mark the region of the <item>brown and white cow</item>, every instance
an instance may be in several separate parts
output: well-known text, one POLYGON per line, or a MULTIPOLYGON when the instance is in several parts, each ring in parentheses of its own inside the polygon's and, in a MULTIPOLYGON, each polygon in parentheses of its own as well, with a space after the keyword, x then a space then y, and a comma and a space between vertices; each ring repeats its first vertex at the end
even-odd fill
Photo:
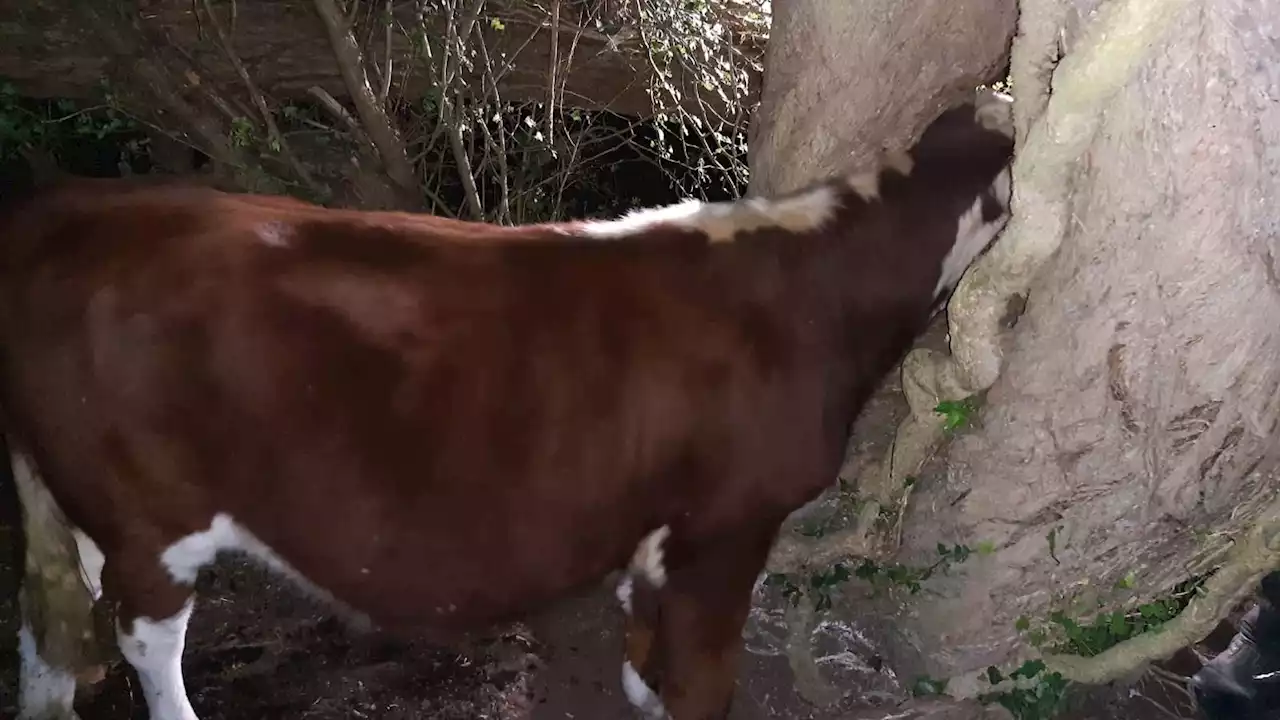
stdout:
MULTIPOLYGON (((26 502, 43 502, 73 527, 90 588, 116 605, 119 650, 138 672, 152 720, 193 720, 180 663, 197 573, 223 551, 244 552, 361 618, 448 637, 518 617, 625 567, 618 593, 629 618, 623 684, 632 703, 654 717, 697 720, 727 715, 750 595, 781 522, 834 478, 850 426, 869 394, 907 349, 972 260, 1002 228, 1008 215, 1011 138, 990 126, 985 106, 966 105, 943 114, 911 149, 870 174, 837 177, 789 196, 719 204, 685 203, 608 221, 503 227, 398 213, 346 211, 198 189, 74 184, 46 192, 10 214, 0 227, 0 397, 4 430, 26 502)), ((69 710, 76 679, 50 659, 30 628, 23 632, 23 714, 69 710)))

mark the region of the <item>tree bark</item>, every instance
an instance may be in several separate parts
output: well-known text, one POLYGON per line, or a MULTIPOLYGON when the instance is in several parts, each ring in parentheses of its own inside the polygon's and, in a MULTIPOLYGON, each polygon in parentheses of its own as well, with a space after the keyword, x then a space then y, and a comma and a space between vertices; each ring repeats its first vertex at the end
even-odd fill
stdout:
MULTIPOLYGON (((897 675, 959 679, 948 692, 970 697, 983 689, 971 681, 979 671, 1039 654, 1018 628, 1044 629, 1055 610, 1083 624, 1102 612, 1164 596, 1176 583, 1214 571, 1205 601, 1197 600, 1162 632, 1094 658, 1049 656, 1050 667, 1082 682, 1104 682, 1199 636, 1270 567, 1280 566, 1280 445, 1275 438, 1280 416, 1280 268, 1280 157, 1270 151, 1280 138, 1280 61, 1279 0, 1144 3, 1134 16, 1162 27, 1111 33, 1101 20, 1140 4, 1089 0, 1023 0, 1012 74, 1019 159, 1014 172, 1014 225, 969 281, 968 296, 1026 302, 994 337, 995 363, 981 371, 993 381, 974 429, 963 432, 916 477, 897 553, 877 560, 921 567, 936 561, 938 543, 992 548, 927 581, 918 596, 894 590, 874 596, 852 582, 834 615, 858 618, 860 631, 878 639, 897 675), (1026 216, 1044 207, 1044 177, 1066 201, 1060 218, 1046 226, 1026 216), (1134 66, 1105 97, 1079 90, 1124 63, 1134 66), (1014 296, 995 267, 1016 267, 1031 285, 1014 296), (1114 54, 1071 55, 1087 42, 1114 54)), ((776 2, 761 108, 752 139, 752 193, 784 192, 840 168, 868 162, 880 143, 903 146, 944 106, 1001 67, 1013 13, 1011 4, 828 5, 776 2)), ((888 445, 862 418, 845 478, 859 482, 857 470, 876 464, 856 451, 888 445)), ((949 310, 954 337, 970 302, 959 290, 949 310)), ((873 410, 891 423, 903 416, 900 401, 873 410)))
POLYGON ((830 173, 869 162, 882 142, 895 149, 909 144, 937 114, 983 83, 1002 78, 1017 14, 1016 0, 923 0, 907 3, 886 1, 809 3, 796 0, 774 0, 771 40, 766 50, 766 78, 752 132, 750 194, 784 193, 830 173))
MULTIPOLYGON (((1225 551, 1259 521, 1271 518, 1280 455, 1275 433, 1280 420, 1280 289, 1276 257, 1280 250, 1280 159, 1269 151, 1280 137, 1280 112, 1270 100, 1279 92, 1277 1, 1208 0, 1190 5, 1170 23, 1172 31, 1104 110, 1098 132, 1070 173, 1069 218, 1061 248, 1033 283, 1026 310, 1005 343, 1004 373, 990 390, 981 428, 952 444, 946 474, 919 482, 906 527, 902 557, 918 559, 932 554, 937 542, 993 542, 999 550, 929 588, 937 593, 898 617, 895 625, 922 669, 944 677, 972 671, 1025 652, 1014 626, 1020 616, 1039 624, 1055 609, 1085 620, 1098 610, 1149 599, 1220 564, 1225 551)), ((1091 3, 1068 4, 1064 24, 1088 16, 1091 3)))
MULTIPOLYGON (((831 173, 866 166, 881 147, 907 147, 939 112, 960 100, 972 98, 975 86, 1002 78, 1016 21, 1018 0, 926 0, 910 3, 878 1, 854 3, 775 0, 760 106, 753 123, 750 152, 751 174, 750 195, 767 195, 788 192, 831 173)), ((841 669, 838 663, 816 664, 813 648, 823 646, 854 657, 866 657, 866 650, 848 642, 878 627, 856 619, 871 606, 837 606, 830 617, 803 622, 813 611, 780 609, 790 603, 766 592, 752 613, 751 635, 778 638, 751 652, 787 654, 799 693, 817 704, 841 702, 842 708, 859 705, 860 689, 908 697, 910 677, 898 672, 895 689, 886 690, 857 670, 841 669), (782 615, 787 618, 785 631, 768 630, 782 615)), ((891 379, 860 419, 853 447, 885 448, 884 427, 892 428, 901 415, 899 394, 891 379)), ((861 717, 987 717, 982 707, 921 702, 910 707, 867 709, 861 717)), ((815 548, 795 546, 800 556, 815 548)), ((783 536, 779 548, 795 538, 783 536)))

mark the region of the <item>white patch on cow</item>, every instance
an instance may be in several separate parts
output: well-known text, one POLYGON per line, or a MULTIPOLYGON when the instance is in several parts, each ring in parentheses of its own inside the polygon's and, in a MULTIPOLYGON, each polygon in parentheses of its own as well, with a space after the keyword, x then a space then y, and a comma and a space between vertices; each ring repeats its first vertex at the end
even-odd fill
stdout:
POLYGON ((707 203, 692 199, 670 206, 635 211, 615 220, 585 222, 576 228, 579 235, 601 239, 617 239, 641 234, 663 227, 704 233, 712 243, 732 242, 737 234, 760 230, 775 229, 798 234, 813 232, 833 218, 839 206, 839 197, 830 186, 820 186, 807 192, 783 199, 747 198, 731 202, 707 203))
POLYGON ((189 599, 178 613, 171 617, 157 620, 141 617, 134 619, 130 633, 118 622, 117 629, 119 646, 125 658, 137 672, 149 712, 151 720, 198 720, 186 694, 182 670, 182 658, 187 627, 195 601, 189 599))
POLYGON ((1009 217, 1008 209, 1011 195, 1010 169, 1006 166, 991 185, 992 192, 1004 211, 994 222, 983 223, 983 197, 979 196, 958 220, 956 241, 943 260, 939 277, 934 292, 934 297, 938 298, 954 287, 971 263, 1006 225, 1009 217))
POLYGON ((102 593, 101 578, 105 560, 105 556, 96 544, 84 533, 78 529, 73 529, 73 536, 77 546, 81 578, 94 600, 98 600, 102 593))
POLYGON ((1011 139, 1014 135, 1013 99, 1010 95, 987 89, 977 93, 975 119, 983 128, 1002 133, 1011 139))
POLYGON ((882 167, 892 170, 905 177, 909 177, 912 173, 914 169, 914 160, 908 152, 904 150, 898 149, 884 152, 880 158, 882 167))
POLYGON ((647 534, 640 542, 632 558, 629 570, 631 575, 643 577, 649 584, 656 588, 660 588, 666 583, 666 573, 664 563, 664 557, 663 544, 670 535, 670 527, 665 525, 647 534))
POLYGON ((282 223, 273 221, 264 223, 256 227, 255 230, 259 238, 264 244, 274 247, 288 247, 291 233, 289 226, 282 223))
POLYGON ((220 552, 241 552, 288 579, 314 598, 343 611, 347 620, 359 628, 371 626, 369 618, 338 601, 331 593, 312 582, 277 555, 274 551, 226 513, 218 513, 212 520, 209 529, 188 535, 173 543, 161 553, 159 561, 177 584, 188 586, 194 585, 200 569, 212 563, 220 552))
POLYGON ((622 685, 628 701, 637 709, 648 717, 657 720, 668 717, 661 699, 644 681, 629 661, 623 663, 622 680, 622 685))
POLYGON ((882 152, 877 159, 877 166, 874 170, 850 174, 845 176, 845 183, 864 200, 868 202, 877 201, 880 197, 880 181, 881 173, 885 170, 892 170, 903 176, 909 176, 914 168, 914 161, 908 152, 900 150, 882 152))
POLYGON ((633 583, 632 577, 629 573, 624 575, 617 585, 615 593, 623 610, 626 615, 630 616, 633 611, 632 603, 633 583))
POLYGON ((19 662, 18 720, 60 717, 73 718, 77 717, 72 710, 76 686, 76 676, 68 670, 50 666, 39 654, 36 640, 30 626, 24 622, 18 633, 19 662))
POLYGON ((870 202, 880 198, 879 184, 880 171, 877 169, 872 171, 854 174, 846 177, 846 184, 865 201, 870 202))

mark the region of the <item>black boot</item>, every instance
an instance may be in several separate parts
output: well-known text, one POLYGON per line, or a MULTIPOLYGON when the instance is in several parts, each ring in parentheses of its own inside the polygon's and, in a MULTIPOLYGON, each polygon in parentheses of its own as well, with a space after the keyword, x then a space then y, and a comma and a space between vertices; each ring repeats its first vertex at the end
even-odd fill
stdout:
POLYGON ((1191 678, 1191 687, 1202 716, 1210 720, 1272 720, 1280 717, 1280 609, 1280 571, 1264 577, 1261 588, 1263 599, 1241 619, 1238 632, 1225 650, 1205 665, 1191 678))

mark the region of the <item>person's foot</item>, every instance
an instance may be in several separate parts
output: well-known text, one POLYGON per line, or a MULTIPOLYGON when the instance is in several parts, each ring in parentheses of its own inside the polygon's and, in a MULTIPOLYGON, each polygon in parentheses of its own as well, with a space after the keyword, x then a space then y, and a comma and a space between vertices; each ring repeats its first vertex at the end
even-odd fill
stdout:
POLYGON ((1225 650, 1203 666, 1190 680, 1191 688, 1201 715, 1209 720, 1272 720, 1280 717, 1280 612, 1263 600, 1240 620, 1239 630, 1225 650))

